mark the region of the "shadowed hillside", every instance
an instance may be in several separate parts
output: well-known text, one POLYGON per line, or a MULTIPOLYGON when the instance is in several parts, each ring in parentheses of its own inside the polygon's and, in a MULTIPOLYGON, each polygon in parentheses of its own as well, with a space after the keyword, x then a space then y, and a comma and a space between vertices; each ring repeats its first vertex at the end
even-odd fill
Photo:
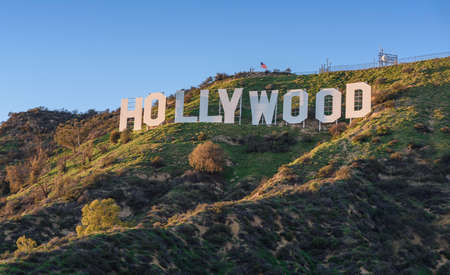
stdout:
MULTIPOLYGON (((450 139, 449 134, 450 92, 450 57, 375 69, 300 76, 285 74, 240 73, 233 76, 220 75, 186 91, 185 114, 198 115, 199 89, 210 89, 210 116, 219 113, 216 89, 244 87, 242 125, 206 124, 167 124, 143 131, 118 133, 118 112, 75 114, 37 109, 12 115, 0 128, 0 273, 12 274, 35 273, 92 274, 117 273, 220 274, 450 274, 450 219, 450 139), (343 92, 345 84, 360 81, 372 84, 372 111, 365 119, 344 120, 320 132, 314 119, 315 94, 322 88, 335 87, 343 92), (305 127, 281 125, 282 100, 279 100, 279 126, 252 126, 248 94, 250 90, 278 89, 281 95, 294 88, 305 88, 309 94, 309 117, 305 127), (224 155, 220 174, 195 171, 190 165, 189 156, 196 146, 209 140, 218 144, 224 155), (92 225, 98 218, 95 213, 108 213, 117 219, 103 220, 96 228, 92 225)), ((173 121, 175 99, 169 96, 166 122, 173 121)))

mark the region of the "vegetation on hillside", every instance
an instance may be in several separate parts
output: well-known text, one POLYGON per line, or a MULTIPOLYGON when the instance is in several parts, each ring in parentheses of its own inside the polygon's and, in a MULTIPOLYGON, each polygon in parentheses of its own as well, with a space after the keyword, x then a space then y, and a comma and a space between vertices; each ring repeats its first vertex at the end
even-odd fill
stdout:
MULTIPOLYGON (((220 74, 186 91, 186 115, 198 115, 200 89, 210 89, 210 115, 218 114, 216 89, 244 87, 242 125, 196 123, 192 124, 167 124, 148 130, 118 133, 118 112, 91 112, 80 114, 38 108, 12 115, 0 128, 0 273, 61 273, 68 274, 141 273, 238 274, 244 273, 297 274, 449 274, 450 208, 450 140, 448 128, 450 124, 450 57, 375 69, 299 76, 288 73, 241 73, 231 76, 220 74), (373 87, 373 111, 365 118, 349 121, 341 118, 338 124, 329 125, 329 131, 319 131, 313 114, 315 95, 322 87, 336 87, 343 92, 346 83, 366 81, 373 87), (309 94, 309 117, 305 127, 283 125, 280 114, 276 126, 250 126, 249 90, 278 89, 281 95, 293 88, 305 88, 309 94)), ((174 96, 168 99, 167 122, 174 121, 174 96)), ((280 96, 278 110, 283 109, 280 96)))

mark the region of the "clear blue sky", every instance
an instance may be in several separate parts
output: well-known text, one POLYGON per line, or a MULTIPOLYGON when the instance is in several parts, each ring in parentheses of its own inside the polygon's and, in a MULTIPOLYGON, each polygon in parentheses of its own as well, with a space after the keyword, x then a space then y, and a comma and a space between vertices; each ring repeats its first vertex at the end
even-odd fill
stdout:
POLYGON ((119 108, 121 98, 143 96, 150 92, 163 91, 168 95, 179 89, 197 85, 208 76, 218 72, 233 73, 255 67, 263 60, 271 69, 289 67, 296 71, 316 70, 327 57, 336 65, 361 63, 373 61, 380 47, 404 57, 437 52, 450 51, 450 4, 446 1, 241 1, 149 1, 43 0, 39 1, 5 0, 0 2, 0 121, 6 120, 8 112, 24 111, 32 107, 43 106, 53 109, 86 110, 92 108, 99 110, 119 108))

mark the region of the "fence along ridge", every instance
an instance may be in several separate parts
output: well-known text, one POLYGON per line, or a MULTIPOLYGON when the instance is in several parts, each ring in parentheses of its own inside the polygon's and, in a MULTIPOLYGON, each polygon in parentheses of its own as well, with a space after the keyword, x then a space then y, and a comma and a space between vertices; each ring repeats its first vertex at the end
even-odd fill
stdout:
MULTIPOLYGON (((380 66, 378 62, 367 62, 369 63, 364 63, 348 65, 337 65, 328 67, 327 72, 347 71, 367 69, 374 68, 392 66, 397 64, 390 65, 380 66)), ((415 62, 439 58, 450 57, 450 51, 446 52, 435 53, 416 56, 407 57, 399 58, 398 60, 398 64, 402 64, 415 62)), ((305 75, 316 74, 320 73, 318 69, 317 71, 312 71, 294 72, 295 74, 300 75, 305 75)))

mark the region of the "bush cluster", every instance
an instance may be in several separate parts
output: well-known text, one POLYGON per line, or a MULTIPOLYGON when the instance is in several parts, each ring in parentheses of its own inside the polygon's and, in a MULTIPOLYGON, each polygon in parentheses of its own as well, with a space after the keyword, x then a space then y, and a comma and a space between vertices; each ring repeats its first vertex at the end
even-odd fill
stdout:
POLYGON ((76 119, 64 124, 58 126, 55 132, 54 138, 55 142, 61 146, 68 148, 75 152, 78 147, 85 141, 87 140, 89 133, 91 129, 87 124, 76 119))
POLYGON ((90 203, 85 205, 82 209, 82 217, 81 222, 82 224, 77 226, 76 229, 78 236, 83 236, 95 232, 107 231, 115 226, 122 224, 119 218, 120 207, 116 204, 114 200, 110 198, 106 199, 100 200, 95 200, 90 203))
POLYGON ((16 240, 17 249, 15 252, 15 254, 22 252, 28 253, 32 251, 37 245, 36 241, 30 238, 28 238, 24 235, 20 237, 16 240))
POLYGON ((6 169, 6 176, 5 178, 8 183, 9 181, 9 187, 10 191, 12 194, 16 193, 23 187, 24 187, 27 182, 29 175, 30 168, 28 164, 26 163, 21 163, 21 164, 6 166, 5 171, 6 169))
POLYGON ((223 149, 219 145, 214 143, 210 141, 200 144, 193 150, 189 156, 189 164, 197 171, 211 173, 215 173, 223 171, 225 158, 223 149))
POLYGON ((418 131, 425 133, 428 133, 432 131, 424 124, 422 123, 416 123, 414 126, 414 128, 418 131))
POLYGON ((131 132, 129 130, 125 130, 125 131, 120 132, 120 142, 121 144, 125 144, 129 142, 131 139, 131 132))
POLYGON ((119 143, 118 142, 120 138, 120 132, 116 130, 113 130, 110 134, 110 142, 113 144, 119 143))
POLYGON ((262 136, 254 136, 252 135, 245 138, 241 141, 246 145, 246 152, 250 153, 252 152, 256 152, 260 153, 265 152, 272 152, 277 153, 282 152, 286 152, 289 150, 290 146, 296 143, 295 138, 286 131, 278 133, 273 133, 268 135, 262 136))
POLYGON ((334 137, 338 136, 342 133, 347 129, 347 124, 345 122, 341 122, 333 125, 328 129, 330 134, 334 137))

